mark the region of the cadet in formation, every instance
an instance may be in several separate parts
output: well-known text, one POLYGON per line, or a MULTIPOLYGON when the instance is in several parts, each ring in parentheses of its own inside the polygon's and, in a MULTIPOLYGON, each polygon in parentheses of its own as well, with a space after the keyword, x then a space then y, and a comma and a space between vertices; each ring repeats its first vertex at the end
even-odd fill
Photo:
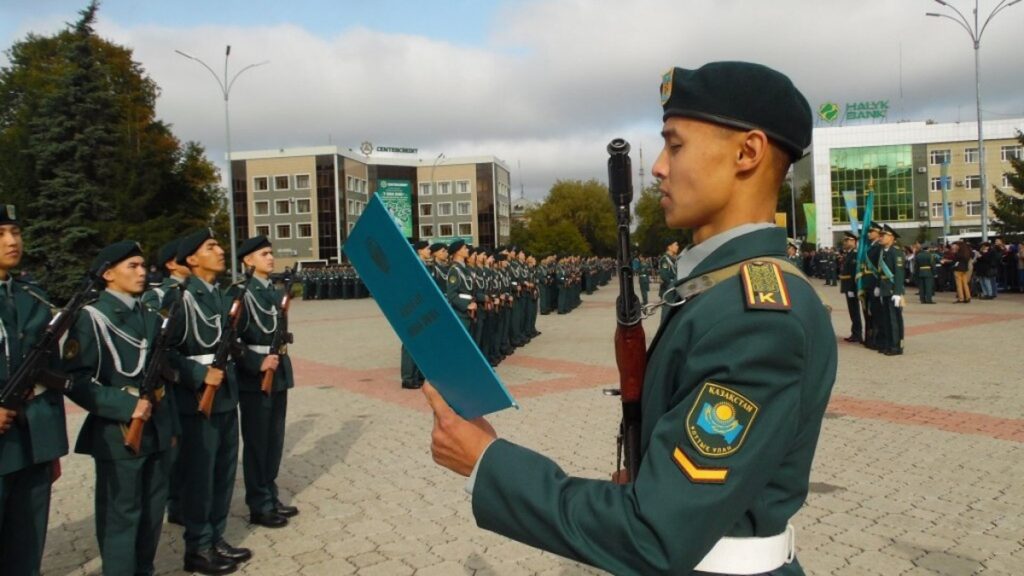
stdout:
POLYGON ((880 243, 881 248, 877 265, 879 273, 879 308, 881 312, 879 316, 878 337, 876 344, 877 351, 886 355, 903 355, 903 342, 904 330, 902 310, 904 303, 905 286, 904 251, 896 242, 900 235, 886 223, 880 236, 880 243))
MULTIPOLYGON (((402 388, 409 389, 417 389, 421 387, 424 380, 424 376, 403 344, 401 348, 400 368, 402 388)), ((417 241, 412 244, 414 250, 427 268, 429 273, 433 276, 432 263, 430 259, 429 243, 426 241, 417 241)))
POLYGON ((935 282, 936 271, 940 265, 941 257, 925 243, 917 253, 914 258, 915 262, 915 271, 919 292, 920 303, 925 304, 934 304, 935 282))
POLYGON ((629 485, 569 477, 554 461, 498 437, 484 418, 468 422, 457 416, 431 385, 422 387, 436 418, 430 446, 435 462, 471 479, 472 507, 477 525, 533 546, 619 574, 801 574, 790 520, 806 499, 813 455, 836 372, 837 350, 828 311, 805 276, 785 260, 785 233, 773 223, 778 190, 790 166, 811 143, 811 107, 786 76, 761 65, 724 61, 693 70, 675 68, 665 73, 661 87, 664 147, 651 172, 659 179, 667 226, 693 229, 696 246, 684 255, 679 281, 668 285, 671 308, 648 351, 642 401, 641 459, 639 472, 629 485))
POLYGON ((857 293, 857 274, 858 236, 850 232, 845 232, 843 241, 842 270, 838 277, 840 290, 845 297, 851 322, 851 335, 844 340, 853 343, 859 343, 863 341, 863 330, 861 320, 861 311, 860 300, 857 293))
POLYGON ((860 272, 861 278, 860 287, 862 292, 858 295, 863 298, 865 332, 864 345, 870 349, 878 349, 881 309, 879 279, 877 266, 881 251, 879 236, 882 229, 880 224, 875 221, 868 225, 867 236, 869 244, 860 272))
MULTIPOLYGON (((659 295, 662 300, 675 282, 677 278, 676 260, 678 256, 680 248, 678 242, 673 241, 667 246, 664 254, 660 257, 658 265, 659 285, 659 295)), ((670 308, 663 306, 661 312, 661 317, 663 322, 670 308)))
POLYGON ((641 301, 642 305, 648 305, 648 294, 650 287, 650 266, 648 262, 645 258, 635 257, 631 265, 634 273, 637 276, 639 284, 641 301))
MULTIPOLYGON (((60 392, 37 386, 31 398, 25 403, 20 415, 14 411, 0 406, 0 569, 5 575, 22 576, 39 574, 46 537, 52 483, 59 475, 59 458, 68 453, 68 446, 63 398, 60 392)), ((25 355, 35 346, 42 331, 51 320, 50 307, 46 293, 36 285, 14 277, 11 272, 19 266, 24 250, 21 223, 14 205, 0 204, 0 347, 0 386, 5 385, 18 369, 25 355)))
POLYGON ((75 452, 93 456, 96 469, 95 496, 95 527, 104 575, 153 574, 155 557, 162 527, 173 455, 171 450, 181 433, 173 395, 166 395, 163 379, 150 393, 152 400, 141 393, 162 320, 159 314, 140 302, 139 297, 145 289, 146 270, 141 248, 137 242, 124 241, 107 246, 99 252, 90 269, 90 274, 99 274, 104 263, 110 265, 102 274, 105 285, 96 302, 83 308, 64 345, 65 368, 74 383, 66 395, 88 412, 78 437, 75 452), (126 433, 133 421, 142 422, 142 436, 136 448, 129 448, 126 433))

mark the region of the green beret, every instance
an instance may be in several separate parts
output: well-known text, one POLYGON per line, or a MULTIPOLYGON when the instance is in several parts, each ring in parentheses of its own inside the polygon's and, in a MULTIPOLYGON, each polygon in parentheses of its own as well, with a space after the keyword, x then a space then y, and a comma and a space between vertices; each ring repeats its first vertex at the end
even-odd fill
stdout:
POLYGON ((0 204, 0 225, 19 225, 17 218, 15 205, 11 204, 0 204))
POLYGON ((265 235, 257 235, 242 242, 239 246, 237 252, 237 259, 240 263, 245 256, 265 247, 270 247, 271 243, 265 235))
POLYGON ((439 242, 431 245, 430 248, 430 254, 434 254, 438 252, 443 249, 447 249, 447 245, 443 243, 439 242))
POLYGON ((431 245, 425 240, 421 240, 412 244, 415 251, 419 251, 429 247, 431 245))
POLYGON ((465 240, 458 239, 453 241, 448 245, 447 249, 450 254, 454 254, 459 250, 466 245, 465 240))
POLYGON ((208 240, 214 238, 213 230, 209 228, 204 228, 195 231, 182 238, 179 244, 176 255, 176 262, 181 265, 187 265, 186 259, 193 254, 208 240))
POLYGON ((104 267, 108 268, 113 267, 130 257, 143 255, 141 247, 138 242, 132 241, 122 241, 107 246, 100 250, 90 267, 89 272, 94 275, 99 274, 104 267))
POLYGON ((166 243, 159 248, 157 255, 157 264, 162 266, 170 260, 175 259, 176 261, 178 247, 181 241, 181 238, 178 238, 166 243))
POLYGON ((504 252, 500 252, 494 256, 495 261, 500 262, 505 261, 507 260, 507 256, 504 252))
POLYGON ((790 153, 794 160, 803 156, 811 141, 812 127, 812 114, 808 102, 787 76, 766 66, 744 62, 712 62, 694 70, 675 67, 662 76, 661 99, 664 112, 663 121, 671 117, 684 117, 713 123, 741 130, 760 129, 775 143, 790 153))

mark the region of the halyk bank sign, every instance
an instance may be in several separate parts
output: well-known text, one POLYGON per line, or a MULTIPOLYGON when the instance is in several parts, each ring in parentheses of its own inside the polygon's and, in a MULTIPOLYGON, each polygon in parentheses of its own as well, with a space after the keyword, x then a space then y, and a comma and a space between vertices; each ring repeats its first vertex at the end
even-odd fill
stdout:
POLYGON ((821 105, 818 110, 818 115, 821 120, 831 123, 838 121, 844 122, 849 121, 871 119, 886 119, 889 109, 889 103, 886 99, 876 101, 866 101, 846 103, 844 110, 838 103, 828 102, 821 105))

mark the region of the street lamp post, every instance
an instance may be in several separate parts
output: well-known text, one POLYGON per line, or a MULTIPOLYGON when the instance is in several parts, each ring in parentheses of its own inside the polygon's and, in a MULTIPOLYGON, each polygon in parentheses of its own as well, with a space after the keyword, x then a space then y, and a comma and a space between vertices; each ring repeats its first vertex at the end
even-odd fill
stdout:
MULTIPOLYGON (((431 195, 435 198, 437 197, 437 193, 435 177, 435 171, 437 166, 445 160, 445 155, 443 152, 438 154, 433 163, 431 171, 431 195)), ((437 227, 437 213, 432 210, 432 221, 437 227)), ((435 237, 439 237, 439 230, 436 231, 435 237)), ((434 205, 437 206, 438 202, 434 201, 434 205)))
POLYGON ((200 59, 179 50, 174 51, 180 55, 201 65, 208 70, 217 82, 222 94, 224 101, 225 129, 225 136, 227 151, 227 191, 229 215, 230 266, 232 283, 237 280, 237 264, 235 256, 236 246, 236 224, 234 203, 230 129, 229 114, 229 97, 231 89, 239 76, 249 69, 266 64, 268 60, 243 67, 228 81, 228 61, 232 47, 228 44, 225 51, 223 79, 208 65, 200 59))
POLYGON ((933 0, 939 4, 950 9, 958 16, 930 12, 925 14, 929 16, 949 19, 959 25, 969 34, 973 44, 975 60, 976 94, 979 167, 980 173, 982 242, 988 241, 988 222, 987 181, 985 169, 985 161, 981 99, 980 64, 980 41, 985 30, 996 14, 1022 0, 1001 0, 979 27, 979 17, 978 0, 975 0, 975 6, 973 10, 973 26, 961 11, 944 0, 933 0))

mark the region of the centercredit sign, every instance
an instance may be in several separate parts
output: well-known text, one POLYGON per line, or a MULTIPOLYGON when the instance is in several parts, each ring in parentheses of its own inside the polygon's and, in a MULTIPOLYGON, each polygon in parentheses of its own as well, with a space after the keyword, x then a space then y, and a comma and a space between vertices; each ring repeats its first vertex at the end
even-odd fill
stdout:
POLYGON ((839 104, 834 102, 823 103, 818 110, 818 115, 821 120, 831 123, 838 121, 851 121, 869 119, 886 119, 889 111, 889 100, 878 100, 876 101, 863 101, 846 103, 842 109, 839 104))

